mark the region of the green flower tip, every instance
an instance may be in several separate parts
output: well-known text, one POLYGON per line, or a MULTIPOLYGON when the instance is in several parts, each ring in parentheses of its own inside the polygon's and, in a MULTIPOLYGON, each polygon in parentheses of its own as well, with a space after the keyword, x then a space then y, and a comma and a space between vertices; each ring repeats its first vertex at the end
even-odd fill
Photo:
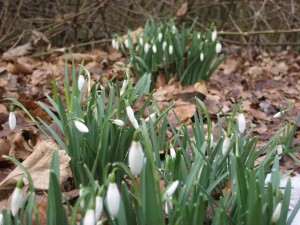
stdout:
POLYGON ((12 104, 10 107, 10 112, 14 112, 15 106, 12 104))
POLYGON ((127 100, 125 100, 125 103, 126 107, 130 106, 129 101, 127 100))
POLYGON ((98 192, 97 196, 103 197, 104 195, 104 189, 105 191, 104 186, 101 186, 101 187, 98 192))
POLYGON ((94 211, 94 201, 91 199, 88 206, 88 209, 93 209, 94 211))
POLYGON ((114 171, 109 175, 108 180, 109 178, 109 183, 115 183, 115 175, 114 171))
POLYGON ((137 142, 139 139, 139 134, 137 130, 134 132, 133 139, 133 141, 137 142))
POLYGON ((19 189, 22 189, 24 185, 22 178, 18 180, 17 183, 16 187, 19 189))

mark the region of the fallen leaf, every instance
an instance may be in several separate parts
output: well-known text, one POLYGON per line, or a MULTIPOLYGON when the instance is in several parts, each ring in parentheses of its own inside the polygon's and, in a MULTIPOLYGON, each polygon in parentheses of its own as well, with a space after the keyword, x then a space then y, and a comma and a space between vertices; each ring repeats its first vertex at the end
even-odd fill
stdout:
POLYGON ((32 44, 31 43, 27 43, 25 44, 12 49, 10 49, 4 53, 3 54, 2 59, 5 60, 11 60, 18 57, 30 54, 32 52, 33 48, 32 44))
POLYGON ((188 10, 188 2, 184 2, 181 6, 176 13, 176 17, 180 17, 178 18, 185 16, 188 10))

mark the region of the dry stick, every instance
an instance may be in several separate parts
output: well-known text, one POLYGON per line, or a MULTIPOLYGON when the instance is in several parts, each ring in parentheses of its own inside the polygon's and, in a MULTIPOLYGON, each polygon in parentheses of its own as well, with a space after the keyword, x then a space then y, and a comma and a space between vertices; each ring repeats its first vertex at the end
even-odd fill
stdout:
POLYGON ((300 32, 300 28, 295 28, 297 29, 283 30, 269 30, 255 31, 245 32, 239 31, 241 32, 229 31, 219 31, 218 34, 223 35, 247 36, 255 35, 268 34, 279 34, 284 33, 282 34, 289 33, 296 33, 300 32))

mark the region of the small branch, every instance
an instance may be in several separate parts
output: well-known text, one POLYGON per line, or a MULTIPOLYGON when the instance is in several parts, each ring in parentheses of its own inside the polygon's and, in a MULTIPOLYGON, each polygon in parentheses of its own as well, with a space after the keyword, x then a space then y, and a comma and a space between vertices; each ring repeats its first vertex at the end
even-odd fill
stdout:
POLYGON ((218 34, 223 35, 241 36, 262 35, 260 34, 283 34, 294 33, 298 33, 300 32, 300 28, 296 28, 298 29, 284 30, 271 30, 257 31, 243 32, 225 31, 219 31, 218 34))

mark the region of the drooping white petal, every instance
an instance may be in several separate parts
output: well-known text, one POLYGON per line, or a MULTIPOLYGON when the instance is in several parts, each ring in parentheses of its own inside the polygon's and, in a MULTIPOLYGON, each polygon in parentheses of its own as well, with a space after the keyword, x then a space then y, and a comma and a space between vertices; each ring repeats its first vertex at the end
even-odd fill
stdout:
POLYGON ((15 129, 16 125, 16 117, 15 112, 10 112, 9 117, 9 126, 11 131, 15 129))
POLYGON ((143 167, 144 157, 144 155, 141 143, 138 141, 133 141, 129 150, 128 160, 129 166, 131 171, 134 176, 138 176, 141 172, 143 167))
POLYGON ((222 48, 222 47, 221 43, 217 43, 216 46, 216 53, 219 54, 221 52, 222 48))
POLYGON ((86 213, 83 220, 83 225, 95 225, 95 214, 94 209, 88 209, 86 212, 86 213))
POLYGON ((283 116, 284 112, 285 111, 280 111, 273 115, 273 118, 281 118, 283 116))
POLYGON ((281 212, 282 204, 280 203, 279 202, 275 209, 273 213, 272 218, 271 220, 273 224, 275 224, 279 221, 281 212))
POLYGON ((115 42, 115 49, 118 50, 119 50, 119 43, 117 39, 115 42))
POLYGON ((172 159, 176 158, 176 153, 174 148, 172 146, 170 149, 170 154, 171 158, 174 158, 172 159))
POLYGON ((154 54, 155 53, 157 52, 157 48, 155 44, 152 46, 152 50, 154 54))
POLYGON ((128 84, 128 80, 126 79, 125 79, 122 84, 121 91, 120 90, 120 95, 121 97, 126 90, 128 84))
POLYGON ((173 34, 175 34, 177 30, 176 26, 174 24, 171 29, 173 34))
POLYGON ((156 117, 156 113, 153 113, 149 115, 145 120, 145 122, 149 122, 150 118, 152 122, 154 121, 156 117))
POLYGON ((202 51, 200 54, 200 61, 203 61, 204 59, 204 55, 202 51))
POLYGON ((98 219, 100 219, 103 208, 103 198, 100 196, 96 196, 95 203, 95 220, 96 222, 100 220, 98 219))
POLYGON ((127 38, 124 42, 125 47, 128 48, 129 48, 129 40, 127 38))
POLYGON ((246 128, 246 122, 245 117, 243 113, 239 113, 241 114, 238 114, 237 119, 238 128, 240 133, 244 133, 244 132, 246 128))
POLYGON ((116 44, 116 40, 114 39, 112 39, 112 47, 115 48, 116 44))
MULTIPOLYGON (((277 145, 275 148, 275 152, 278 156, 279 155, 283 153, 283 149, 282 145, 277 145)), ((279 159, 283 158, 281 157, 283 156, 279 156, 279 159)))
POLYGON ((148 53, 149 49, 150 49, 150 45, 147 43, 145 43, 144 48, 144 52, 147 53, 148 53))
POLYGON ((135 129, 138 129, 139 127, 138 121, 136 119, 134 115, 134 112, 132 108, 130 107, 132 106, 127 106, 126 109, 127 115, 131 123, 135 129))
POLYGON ((139 41, 140 45, 142 46, 144 42, 143 43, 143 38, 141 37, 140 36, 139 41))
POLYGON ((199 33, 197 33, 197 39, 200 40, 201 38, 201 34, 199 33))
POLYGON ((78 80, 78 87, 79 91, 81 91, 84 85, 85 81, 85 80, 83 75, 79 75, 78 80))
POLYGON ((12 196, 11 207, 12 215, 15 216, 18 212, 22 204, 22 200, 23 198, 22 193, 22 189, 21 189, 17 187, 16 187, 13 192, 12 196))
MULTIPOLYGON (((80 203, 80 207, 83 208, 84 208, 85 204, 85 202, 83 198, 80 203)), ((82 196, 83 194, 83 190, 81 187, 79 191, 79 196, 82 196)))
POLYGON ((230 142, 230 138, 226 136, 223 143, 222 149, 222 153, 224 156, 227 152, 229 148, 230 142))
POLYGON ((214 42, 217 38, 217 32, 215 29, 212 33, 211 38, 212 42, 214 42))
POLYGON ((3 215, 4 214, 0 213, 0 225, 4 224, 3 223, 3 215))
POLYGON ((116 218, 118 214, 121 200, 121 197, 117 186, 116 183, 109 183, 108 189, 107 192, 107 205, 109 213, 113 218, 116 218))
POLYGON ((173 45, 170 45, 169 48, 169 54, 172 55, 173 53, 173 45))
POLYGON ((210 148, 213 148, 214 146, 214 138, 212 133, 211 132, 210 139, 210 148))
POLYGON ((176 181, 175 181, 170 185, 166 191, 166 195, 167 197, 171 197, 175 192, 178 186, 179 182, 177 179, 176 181))
POLYGON ((79 131, 83 133, 88 133, 89 131, 88 127, 83 123, 79 121, 74 121, 75 126, 78 130, 79 131))
POLYGON ((165 52, 165 50, 167 46, 167 42, 165 40, 162 45, 163 52, 164 50, 165 52))
POLYGON ((120 127, 124 126, 125 124, 122 120, 118 119, 114 119, 113 121, 112 119, 112 123, 113 123, 120 127))
POLYGON ((163 36, 161 32, 158 34, 158 39, 160 43, 161 41, 163 36))

